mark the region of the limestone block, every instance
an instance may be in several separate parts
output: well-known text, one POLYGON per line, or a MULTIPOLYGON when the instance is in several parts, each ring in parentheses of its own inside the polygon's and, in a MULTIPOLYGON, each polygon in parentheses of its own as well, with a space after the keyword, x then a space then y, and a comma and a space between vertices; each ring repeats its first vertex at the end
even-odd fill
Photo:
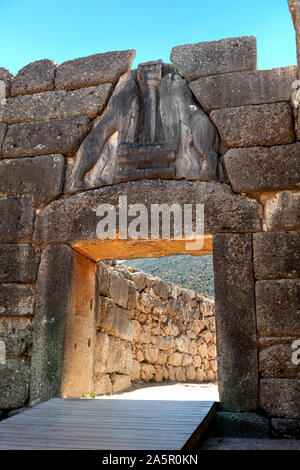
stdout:
POLYGON ((277 336, 300 335, 300 307, 299 303, 300 293, 300 279, 290 279, 288 280, 264 280, 256 282, 256 304, 257 326, 258 331, 261 336, 277 336))
POLYGON ((145 363, 141 363, 140 366, 141 371, 140 372, 140 376, 142 381, 148 382, 154 377, 155 371, 153 365, 145 363))
POLYGON ((107 334, 99 333, 96 334, 95 354, 94 358, 95 362, 94 367, 94 373, 97 374, 102 374, 107 371, 106 370, 106 366, 109 352, 109 338, 107 334))
POLYGON ((151 298, 146 292, 143 292, 137 296, 137 308, 143 312, 148 313, 150 313, 152 307, 152 303, 151 298))
POLYGON ((300 370, 299 365, 294 364, 292 361, 292 355, 293 351, 292 346, 292 340, 287 343, 281 344, 275 344, 265 348, 261 349, 259 353, 259 369, 261 377, 266 378, 283 378, 300 379, 300 370))
POLYGON ((263 233, 258 233, 253 235, 253 247, 254 263, 255 277, 258 279, 295 278, 300 276, 300 232, 267 232, 263 233))
POLYGON ((52 119, 48 121, 39 121, 10 125, 6 135, 2 148, 2 153, 3 157, 18 157, 44 155, 48 154, 61 153, 69 157, 73 156, 81 143, 91 129, 92 125, 90 119, 84 116, 78 117, 70 117, 59 119, 52 119))
POLYGON ((269 230, 293 230, 291 229, 300 230, 300 192, 283 191, 275 194, 274 196, 268 199, 265 204, 265 211, 266 223, 269 230))
POLYGON ((216 346, 214 344, 210 343, 208 346, 208 357, 211 358, 215 358, 217 354, 216 350, 216 346))
POLYGON ((182 358, 182 366, 190 366, 193 362, 193 358, 192 356, 188 354, 184 354, 182 358))
POLYGON ((178 336, 179 332, 177 325, 170 320, 168 320, 168 322, 165 328, 164 327, 164 331, 167 336, 171 336, 175 337, 178 336))
POLYGON ((57 197, 62 191, 64 177, 65 163, 63 155, 47 155, 45 156, 38 156, 33 158, 11 159, 0 160, 0 193, 13 195, 32 194, 35 207, 49 203, 57 197))
POLYGON ((197 355, 192 358, 193 360, 193 366, 196 368, 200 368, 201 366, 201 357, 197 355))
POLYGON ((252 234, 216 234, 213 243, 215 293, 216 319, 216 331, 218 355, 219 389, 221 402, 226 409, 234 411, 246 411, 255 410, 257 406, 258 386, 258 363, 257 358, 255 301, 252 247, 252 234))
POLYGON ((191 381, 195 381, 197 376, 195 368, 192 366, 190 366, 185 369, 186 380, 191 381))
POLYGON ((1 151, 3 142, 7 131, 8 127, 6 123, 0 123, 0 156, 1 158, 2 152, 1 151))
POLYGON ((158 360, 159 355, 159 351, 157 347, 153 345, 148 344, 144 344, 142 348, 142 351, 146 361, 153 364, 157 362, 158 360))
POLYGON ((160 280, 155 280, 152 284, 152 286, 154 293, 158 295, 162 300, 168 300, 169 291, 168 286, 166 283, 160 280))
POLYGON ((214 372, 210 369, 209 369, 205 371, 206 380, 209 382, 215 381, 216 380, 216 376, 214 372))
POLYGON ((300 416, 299 402, 300 390, 300 379, 271 379, 263 379, 260 381, 259 400, 261 409, 269 415, 267 416, 286 418, 299 418, 300 416))
POLYGON ((130 345, 123 342, 118 338, 111 336, 109 339, 109 346, 106 370, 109 374, 114 372, 124 374, 130 374, 132 366, 133 360, 132 351, 130 345))
POLYGON ((24 122, 39 121, 76 116, 87 116, 91 119, 93 119, 102 112, 109 98, 112 88, 112 84, 105 84, 97 86, 85 88, 68 92, 64 91, 53 91, 38 93, 31 95, 23 95, 7 99, 0 103, 0 121, 10 124, 24 122))
POLYGON ((60 242, 70 242, 75 240, 96 239, 96 229, 99 219, 96 215, 95 209, 101 204, 108 203, 118 205, 120 195, 128 197, 128 204, 140 203, 140 201, 150 201, 154 204, 160 204, 162 200, 167 204, 174 204, 174 194, 178 195, 176 202, 182 206, 191 202, 195 204, 204 204, 205 220, 205 233, 213 233, 224 231, 256 231, 261 229, 261 206, 256 200, 232 193, 230 187, 224 184, 181 181, 154 180, 150 181, 145 180, 122 184, 85 192, 53 202, 45 209, 39 212, 35 228, 34 241, 47 243, 60 242), (75 223, 74 220, 80 220, 81 224, 75 223))
POLYGON ((36 280, 37 272, 40 258, 40 254, 39 250, 28 244, 5 244, 0 246, 0 282, 32 282, 36 280))
POLYGON ((133 324, 129 318, 129 314, 128 310, 118 306, 111 301, 107 300, 104 297, 101 308, 102 312, 101 317, 98 324, 103 332, 120 338, 129 341, 133 341, 133 324))
POLYGON ((130 378, 132 382, 134 381, 138 381, 140 378, 140 362, 137 360, 133 360, 133 363, 130 375, 130 378))
POLYGON ((110 277, 109 294, 113 301, 117 304, 122 307, 127 308, 128 302, 129 281, 124 278, 119 272, 113 271, 110 277))
POLYGON ((300 421, 297 419, 271 418, 271 431, 272 437, 277 438, 285 439, 286 438, 295 438, 299 439, 300 437, 300 421))
POLYGON ((175 66, 184 76, 189 81, 194 80, 200 77, 210 75, 221 74, 230 72, 256 69, 257 65, 257 53, 256 38, 252 36, 247 37, 240 37, 224 39, 218 41, 204 42, 179 46, 174 47, 171 52, 171 61, 175 66))
POLYGON ((111 394, 112 392, 112 383, 108 374, 102 374, 104 375, 97 376, 95 380, 94 389, 96 395, 102 395, 111 394))
POLYGON ((200 382, 201 383, 205 381, 206 380, 206 376, 202 369, 196 369, 196 378, 197 382, 200 382))
POLYGON ((290 144, 295 141, 293 117, 290 106, 286 103, 277 103, 275 104, 269 104, 228 108, 213 111, 210 115, 220 134, 222 141, 228 148, 241 147, 266 146, 272 146, 284 144, 290 144))
POLYGON ((23 360, 23 362, 26 362, 30 356, 31 352, 32 344, 32 328, 30 325, 27 329, 19 331, 12 332, 2 335, 0 332, 0 343, 4 344, 5 348, 5 353, 6 361, 14 360, 23 360))
POLYGON ((169 376, 169 380, 171 381, 175 381, 176 380, 175 373, 175 368, 171 366, 168 366, 167 368, 169 376))
POLYGON ((249 71, 228 73, 201 78, 189 84, 197 100, 206 111, 210 111, 214 109, 252 105, 282 102, 289 102, 293 91, 292 86, 293 82, 297 79, 297 67, 292 66, 288 67, 278 68, 267 70, 255 70, 249 71))
POLYGON ((150 328, 148 325, 140 325, 139 321, 134 320, 132 321, 133 325, 133 338, 135 342, 140 343, 150 343, 151 339, 151 335, 150 328))
POLYGON ((4 82, 5 86, 5 94, 4 98, 10 96, 11 86, 11 82, 13 78, 13 74, 8 70, 2 67, 0 67, 0 81, 4 82))
POLYGON ((183 355, 177 352, 171 354, 168 359, 168 363, 172 366, 177 367, 181 365, 182 363, 183 355))
POLYGON ((189 353, 190 343, 191 343, 189 338, 183 334, 179 335, 181 336, 176 337, 174 343, 177 350, 183 353, 189 353))
POLYGON ((29 366, 22 362, 8 362, 4 365, 0 364, 0 409, 8 409, 19 408, 25 405, 28 399, 29 394, 30 372, 30 366, 29 366))
POLYGON ((87 87, 102 84, 108 82, 115 84, 121 75, 129 70, 135 57, 135 50, 126 50, 124 51, 116 51, 93 55, 68 61, 65 62, 58 67, 56 75, 55 84, 56 88, 59 89, 73 90, 77 88, 87 87))
POLYGON ((56 63, 52 61, 47 59, 36 61, 29 64, 22 68, 14 78, 13 77, 11 88, 11 96, 36 93, 50 90, 54 90, 54 82, 57 65, 56 63))
POLYGON ((106 264, 102 262, 101 262, 99 263, 98 264, 98 284, 99 294, 104 296, 108 296, 109 295, 110 275, 110 271, 106 264))
POLYGON ((128 298, 127 307, 129 310, 133 310, 135 308, 136 304, 136 296, 137 290, 135 285, 134 282, 133 282, 129 280, 128 283, 128 298))
POLYGON ((206 342, 200 341, 202 342, 198 342, 198 351, 201 358, 206 358, 208 353, 207 350, 207 346, 206 342))
POLYGON ((161 365, 163 365, 167 363, 168 356, 165 352, 160 350, 158 354, 158 356, 157 363, 161 365))
POLYGON ((215 374, 217 371, 217 361, 218 360, 214 359, 209 361, 210 367, 215 374))
POLYGON ((13 284, 0 284, 0 314, 3 316, 32 316, 34 313, 34 289, 31 285, 13 284))
POLYGON ((131 387, 131 381, 129 376, 127 375, 116 374, 112 374, 111 376, 112 388, 112 392, 115 393, 119 393, 131 387))
POLYGON ((135 284, 137 290, 141 292, 142 291, 143 291, 146 286, 147 280, 146 274, 142 272, 136 272, 138 273, 133 273, 131 276, 132 280, 135 284))
POLYGON ((234 191, 239 192, 249 192, 273 190, 295 189, 300 188, 300 161, 299 157, 300 147, 300 143, 270 147, 261 147, 232 149, 227 152, 224 157, 227 172, 234 191))
POLYGON ((184 382, 186 380, 185 371, 180 367, 174 367, 174 369, 176 381, 180 382, 184 382))
POLYGON ((191 341, 189 346, 188 353, 192 355, 196 355, 198 351, 197 345, 196 341, 191 341))
POLYGON ((28 195, 26 195, 19 197, 15 197, 11 196, 0 198, 0 212, 1 216, 0 223, 0 242, 16 242, 30 236, 33 230, 34 212, 32 201, 32 197, 28 195))

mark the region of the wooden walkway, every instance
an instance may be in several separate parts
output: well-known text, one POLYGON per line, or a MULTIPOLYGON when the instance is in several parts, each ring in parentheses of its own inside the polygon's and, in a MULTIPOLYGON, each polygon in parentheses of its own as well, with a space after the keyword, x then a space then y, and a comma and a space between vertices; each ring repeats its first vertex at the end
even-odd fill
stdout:
POLYGON ((12 450, 16 449, 87 450, 94 449, 119 450, 192 450, 199 441, 214 415, 216 406, 214 402, 192 401, 93 399, 52 399, 22 413, 0 422, 0 449, 12 450))

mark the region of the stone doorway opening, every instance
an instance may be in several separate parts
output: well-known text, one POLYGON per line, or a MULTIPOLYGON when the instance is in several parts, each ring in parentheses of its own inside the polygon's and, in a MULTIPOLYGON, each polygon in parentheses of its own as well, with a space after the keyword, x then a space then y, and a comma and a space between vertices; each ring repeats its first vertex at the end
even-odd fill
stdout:
MULTIPOLYGON (((76 259, 76 283, 74 304, 72 309, 74 313, 69 315, 66 322, 63 371, 62 380, 62 397, 74 397, 101 395, 121 392, 133 385, 177 382, 216 383, 217 373, 214 297, 206 298, 200 294, 201 288, 197 292, 166 280, 168 276, 163 276, 164 280, 143 271, 137 267, 141 259, 133 256, 131 260, 115 261, 105 259, 94 261, 74 251, 76 259), (129 266, 134 263, 136 267, 129 266)), ((195 267, 198 256, 179 255, 158 258, 172 264, 185 261, 185 265, 192 259, 195 267)), ((212 259, 206 262, 210 280, 210 292, 214 293, 211 283, 212 271, 212 259)), ((158 262, 156 257, 143 259, 149 263, 158 262)))

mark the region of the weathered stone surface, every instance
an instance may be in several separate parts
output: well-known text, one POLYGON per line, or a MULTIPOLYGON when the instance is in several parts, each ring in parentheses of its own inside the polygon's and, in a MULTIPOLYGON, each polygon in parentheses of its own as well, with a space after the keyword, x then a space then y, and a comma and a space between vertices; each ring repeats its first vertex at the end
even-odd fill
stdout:
POLYGON ((4 365, 0 365, 0 408, 5 409, 18 408, 24 406, 27 402, 29 395, 30 371, 30 366, 27 365, 21 362, 9 362, 4 365))
POLYGON ((0 332, 0 338, 5 345, 6 353, 6 360, 10 361, 11 360, 21 360, 27 364, 30 360, 30 354, 32 346, 32 327, 28 327, 27 329, 6 334, 2 335, 0 332))
POLYGON ((220 108, 233 107, 290 101, 293 89, 292 84, 297 78, 297 67, 293 66, 266 70, 256 70, 252 71, 228 73, 209 77, 201 78, 191 83, 190 86, 195 96, 203 108, 207 111, 220 108))
POLYGON ((5 100, 0 106, 0 120, 9 124, 24 122, 48 120, 49 119, 78 116, 87 116, 93 119, 102 112, 107 101, 112 88, 110 83, 68 92, 62 90, 39 93, 33 95, 19 96, 5 100))
POLYGON ((30 396, 31 403, 35 403, 55 397, 59 397, 61 392, 61 382, 64 352, 65 328, 65 324, 67 315, 72 306, 71 300, 75 298, 75 289, 72 271, 74 264, 74 253, 71 247, 67 245, 49 245, 42 254, 38 275, 36 289, 36 307, 34 327, 34 332, 31 385, 30 396))
POLYGON ((133 363, 133 358, 131 349, 130 345, 113 336, 110 336, 109 341, 109 347, 106 368, 106 372, 113 373, 119 373, 129 375, 131 371, 133 363))
POLYGON ((272 437, 279 439, 290 438, 295 438, 300 439, 300 421, 296 419, 273 418, 271 420, 271 433, 272 437))
POLYGON ((295 335, 300 335, 300 280, 288 279, 290 280, 268 280, 256 282, 256 299, 257 327, 258 331, 261 336, 272 336, 295 335))
POLYGON ((138 291, 142 291, 146 286, 147 280, 146 274, 142 272, 137 272, 139 273, 133 273, 132 275, 132 279, 135 284, 136 288, 138 291))
POLYGON ((3 316, 32 316, 34 313, 34 289, 31 285, 13 284, 0 284, 0 314, 3 316))
POLYGON ((97 332, 96 337, 95 352, 94 361, 95 359, 94 369, 94 373, 97 374, 101 374, 106 371, 106 366, 109 350, 109 336, 106 334, 101 333, 97 332))
POLYGON ((111 299, 107 299, 103 298, 100 308, 101 308, 101 315, 99 323, 99 326, 103 332, 120 338, 129 341, 133 341, 133 324, 129 318, 129 311, 124 308, 115 305, 111 299))
MULTIPOLYGON (((259 351, 259 368, 260 376, 264 378, 285 378, 300 379, 300 367, 292 362, 292 355, 293 351, 292 347, 292 341, 282 344, 275 344, 271 346, 264 348, 259 351)), ((299 309, 298 318, 300 312, 299 309)))
POLYGON ((239 192, 249 192, 273 190, 296 189, 300 187, 300 160, 299 156, 300 150, 300 143, 295 144, 278 146, 268 148, 262 147, 232 149, 227 152, 224 157, 227 172, 234 191, 239 192))
POLYGON ((252 36, 248 37, 240 37, 224 39, 217 41, 188 44, 174 47, 171 52, 171 61, 175 66, 184 76, 189 82, 203 76, 250 70, 255 70, 257 66, 257 51, 256 38, 252 36))
POLYGON ((31 235, 33 228, 33 223, 35 214, 32 202, 32 197, 28 195, 26 195, 19 197, 14 197, 12 196, 0 198, 0 212, 1 216, 0 221, 0 240, 2 243, 9 242, 15 242, 31 235))
POLYGON ((3 81, 5 84, 5 96, 3 97, 9 97, 10 95, 11 86, 11 82, 13 78, 13 74, 8 70, 2 67, 0 67, 0 81, 3 81))
POLYGON ((116 374, 112 374, 111 378, 112 384, 112 392, 114 393, 118 393, 123 391, 127 389, 131 386, 131 382, 130 377, 126 375, 116 374))
POLYGON ((277 193, 272 197, 268 199, 265 204, 265 211, 266 223, 269 230, 292 230, 290 229, 299 230, 300 228, 300 192, 283 191, 277 193))
POLYGON ((39 250, 28 244, 5 244, 0 246, 0 282, 32 282, 36 280, 38 265, 39 265, 40 255, 39 250))
POLYGON ((299 400, 300 392, 300 379, 262 379, 260 383, 259 400, 261 409, 269 415, 273 417, 294 418, 300 418, 300 412, 299 400))
POLYGON ((4 123, 0 123, 0 158, 1 156, 1 151, 3 142, 8 128, 7 124, 4 123))
POLYGON ((135 57, 135 50, 124 50, 93 55, 65 62, 58 67, 56 75, 55 84, 57 89, 73 90, 77 88, 87 87, 102 84, 108 82, 115 84, 122 73, 123 74, 129 70, 135 57))
POLYGON ((11 96, 36 93, 50 90, 54 90, 54 82, 57 65, 56 63, 52 61, 47 59, 36 61, 29 64, 22 68, 14 78, 12 81, 11 90, 11 96))
POLYGON ((110 272, 106 264, 101 262, 99 263, 98 264, 98 284, 99 294, 102 295, 107 296, 109 295, 110 277, 110 272))
POLYGON ((108 374, 104 374, 100 376, 95 380, 95 391, 96 395, 100 395, 111 394, 113 389, 112 388, 112 383, 108 374))
POLYGON ((110 277, 110 281, 109 292, 110 296, 113 300, 116 303, 122 307, 127 308, 128 302, 128 296, 129 284, 127 280, 119 273, 115 272, 113 272, 110 277))
POLYGON ((245 438, 269 438, 269 426, 268 419, 253 413, 249 413, 245 412, 241 413, 237 412, 229 412, 217 411, 215 419, 211 427, 211 432, 214 436, 220 438, 225 437, 232 437, 236 438, 240 437, 245 438))
POLYGON ((8 159, 0 160, 0 194, 20 195, 25 193, 32 194, 35 207, 49 203, 61 193, 64 179, 65 163, 65 158, 61 155, 46 155, 32 158, 12 159, 8 159))
POLYGON ((261 226, 260 215, 261 211, 260 204, 255 200, 233 194, 229 186, 216 183, 207 183, 176 181, 151 180, 126 183, 111 187, 95 190, 69 197, 53 203, 38 214, 37 219, 34 238, 36 242, 70 241, 96 238, 96 228, 99 221, 95 211, 99 204, 106 203, 118 206, 120 195, 128 197, 128 205, 147 201, 148 213, 150 218, 151 211, 150 204, 160 204, 165 203, 170 205, 174 204, 174 194, 176 194, 176 203, 181 205, 188 204, 204 204, 205 220, 205 233, 213 233, 221 231, 249 231, 260 230, 261 226), (80 224, 73 222, 80 220, 80 224))
POLYGON ((286 103, 278 103, 274 104, 270 104, 229 108, 216 110, 211 113, 210 117, 217 127, 223 142, 228 148, 237 147, 270 146, 293 143, 295 141, 294 124, 290 106, 286 103))
POLYGON ((254 293, 253 263, 252 256, 252 234, 218 234, 214 236, 213 246, 216 316, 216 338, 217 336, 219 387, 221 405, 225 410, 246 411, 255 410, 257 406, 258 384, 258 371, 256 337, 256 327, 254 293))
POLYGON ((295 278, 300 276, 300 232, 267 232, 263 233, 256 233, 253 237, 253 245, 254 263, 255 277, 258 279, 295 278))
POLYGON ((70 117, 59 119, 54 119, 47 121, 40 121, 28 123, 14 124, 10 126, 5 137, 2 149, 2 153, 3 157, 16 157, 33 156, 46 154, 61 153, 71 157, 75 152, 92 127, 91 120, 87 117, 82 116, 80 117, 70 117))

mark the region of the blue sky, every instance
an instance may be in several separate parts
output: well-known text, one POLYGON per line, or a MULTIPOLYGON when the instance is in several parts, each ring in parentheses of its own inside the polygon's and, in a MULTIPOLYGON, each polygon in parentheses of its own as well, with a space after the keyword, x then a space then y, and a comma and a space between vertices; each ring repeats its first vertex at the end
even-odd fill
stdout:
POLYGON ((0 0, 0 66, 8 68, 14 75, 22 67, 30 62, 44 58, 49 58, 59 63, 71 59, 101 52, 133 48, 138 52, 133 66, 141 62, 159 59, 169 62, 171 48, 176 45, 213 40, 229 37, 252 35, 256 36, 258 41, 258 68, 262 69, 296 64, 296 55, 294 31, 286 0, 138 0, 13 0, 0 0))

